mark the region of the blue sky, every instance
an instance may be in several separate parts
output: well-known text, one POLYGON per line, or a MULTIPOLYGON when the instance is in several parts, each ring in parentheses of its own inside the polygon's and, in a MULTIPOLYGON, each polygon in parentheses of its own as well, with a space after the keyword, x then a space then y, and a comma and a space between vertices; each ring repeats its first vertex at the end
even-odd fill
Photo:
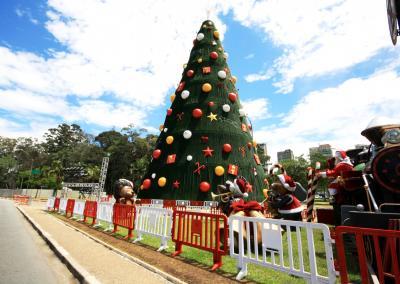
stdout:
POLYGON ((180 79, 182 67, 189 55, 192 40, 208 13, 223 36, 223 45, 229 56, 228 62, 233 74, 237 76, 240 97, 253 124, 255 141, 267 143, 270 154, 276 160, 276 151, 290 148, 298 155, 308 153, 308 147, 329 142, 335 149, 346 149, 367 141, 359 134, 373 118, 378 117, 387 122, 399 122, 399 47, 392 47, 388 33, 384 2, 370 0, 359 14, 359 0, 341 0, 307 1, 273 0, 251 1, 233 0, 226 3, 215 1, 140 1, 51 0, 47 1, 1 1, 0 6, 0 135, 12 137, 31 136, 40 138, 47 129, 63 122, 80 124, 87 132, 95 134, 114 127, 118 129, 132 123, 156 133, 159 125, 163 123, 170 96, 180 79))

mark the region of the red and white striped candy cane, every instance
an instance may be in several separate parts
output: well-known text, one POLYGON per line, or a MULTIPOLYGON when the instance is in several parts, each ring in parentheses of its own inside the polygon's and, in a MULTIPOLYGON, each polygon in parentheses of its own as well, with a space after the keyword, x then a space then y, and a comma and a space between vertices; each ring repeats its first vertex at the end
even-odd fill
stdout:
MULTIPOLYGON (((308 181, 308 185, 307 190, 308 188, 307 199, 307 222, 312 222, 313 218, 314 203, 315 199, 315 195, 317 187, 317 183, 319 178, 316 174, 316 170, 309 166, 307 176, 308 181)), ((319 168, 318 164, 316 168, 319 168)))

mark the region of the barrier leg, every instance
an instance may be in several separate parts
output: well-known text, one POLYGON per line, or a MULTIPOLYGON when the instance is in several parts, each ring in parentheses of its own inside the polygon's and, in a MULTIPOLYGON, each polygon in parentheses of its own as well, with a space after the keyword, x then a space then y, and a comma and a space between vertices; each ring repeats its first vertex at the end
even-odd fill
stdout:
POLYGON ((136 239, 132 241, 134 242, 132 243, 136 243, 143 240, 141 233, 138 233, 138 235, 136 239))
POLYGON ((248 272, 247 267, 247 263, 242 263, 241 266, 240 270, 237 275, 236 278, 236 280, 240 281, 241 280, 245 277, 247 276, 248 272))
POLYGON ((175 252, 171 255, 174 257, 182 253, 182 243, 178 242, 176 242, 175 248, 175 252))
POLYGON ((94 226, 96 223, 96 218, 94 218, 96 217, 92 218, 92 221, 91 226, 94 226))
POLYGON ((213 256, 213 260, 214 264, 211 269, 213 271, 214 271, 222 266, 222 255, 217 252, 214 252, 213 256))
POLYGON ((117 229, 118 225, 114 224, 114 228, 112 232, 112 234, 116 233, 117 231, 117 229))
POLYGON ((166 249, 167 247, 168 249, 168 246, 166 238, 162 238, 161 242, 161 246, 159 247, 157 251, 160 252, 166 249))
POLYGON ((123 239, 125 239, 129 240, 133 238, 133 229, 128 229, 128 235, 123 239))

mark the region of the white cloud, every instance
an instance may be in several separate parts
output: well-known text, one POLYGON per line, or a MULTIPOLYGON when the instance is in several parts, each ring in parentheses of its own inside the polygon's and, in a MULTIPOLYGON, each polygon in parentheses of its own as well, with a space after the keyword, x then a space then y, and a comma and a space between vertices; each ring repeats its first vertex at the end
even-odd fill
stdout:
MULTIPOLYGON (((310 76, 317 76, 345 69, 367 60, 378 53, 382 48, 391 48, 391 43, 388 35, 385 3, 378 1, 370 1, 361 5, 359 0, 324 0, 316 1, 266 0, 260 1, 232 0, 233 10, 236 19, 246 26, 261 29, 270 40, 277 46, 283 49, 282 55, 275 60, 272 69, 282 76, 275 84, 279 91, 285 93, 292 91, 294 81, 299 78, 310 76)), ((271 72, 268 70, 261 73, 271 72)))
POLYGON ((271 69, 266 70, 268 71, 257 73, 259 74, 250 74, 245 76, 245 78, 246 82, 251 83, 257 81, 262 81, 269 80, 274 74, 273 70, 271 69))
POLYGON ((255 57, 255 54, 253 53, 248 54, 246 57, 245 55, 245 59, 251 59, 255 57))
POLYGON ((251 120, 252 119, 253 121, 257 120, 261 120, 270 117, 270 115, 268 112, 268 100, 265 98, 260 98, 258 99, 249 100, 241 101, 241 103, 245 111, 251 120))
POLYGON ((286 116, 281 120, 281 124, 255 132, 255 139, 267 142, 272 159, 276 161, 276 152, 289 148, 295 151, 295 155, 303 154, 308 155, 308 148, 323 143, 328 143, 338 149, 348 149, 359 143, 367 143, 367 140, 359 134, 374 117, 385 116, 389 120, 400 122, 400 100, 398 94, 398 87, 400 83, 400 77, 395 71, 384 71, 364 79, 358 78, 349 79, 337 87, 311 92, 298 102, 286 116))
MULTIPOLYGON (((65 51, 48 50, 49 57, 43 57, 30 52, 17 52, 8 47, 0 47, 0 84, 2 100, 0 107, 17 115, 22 115, 28 112, 43 116, 60 117, 70 122, 82 120, 96 125, 121 127, 131 123, 152 130, 150 126, 144 124, 154 108, 161 106, 165 103, 165 97, 170 95, 168 91, 179 83, 183 63, 187 61, 192 44, 201 23, 205 19, 207 10, 211 11, 210 19, 214 21, 220 32, 222 39, 227 27, 216 17, 221 11, 227 12, 226 8, 217 3, 202 1, 155 1, 107 1, 85 0, 77 2, 64 0, 50 0, 46 5, 48 19, 45 26, 58 42, 65 46, 65 51), (102 100, 104 93, 115 97, 114 103, 110 103, 102 100), (68 96, 76 97, 77 104, 68 103, 68 96)), ((21 17, 29 16, 26 10, 18 9, 14 12, 21 17)))
POLYGON ((40 24, 39 23, 39 21, 33 17, 29 9, 25 9, 17 8, 15 10, 16 15, 21 18, 25 17, 32 23, 36 25, 40 24))

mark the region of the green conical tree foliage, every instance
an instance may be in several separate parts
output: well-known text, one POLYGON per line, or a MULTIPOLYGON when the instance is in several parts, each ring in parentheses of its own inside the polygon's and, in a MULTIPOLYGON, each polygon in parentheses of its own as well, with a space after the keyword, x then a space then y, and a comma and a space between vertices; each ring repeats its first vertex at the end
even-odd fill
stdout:
POLYGON ((217 185, 224 184, 226 180, 233 180, 238 176, 244 176, 252 186, 253 190, 249 195, 249 199, 258 200, 262 199, 264 172, 259 162, 252 136, 251 126, 242 108, 235 85, 236 79, 231 73, 226 61, 227 56, 221 44, 218 31, 212 21, 205 21, 196 37, 188 62, 184 69, 181 81, 176 91, 171 97, 172 105, 167 111, 167 115, 157 143, 147 173, 143 178, 142 189, 139 193, 139 198, 194 200, 211 200, 211 191, 216 191, 217 185), (210 190, 206 192, 208 184, 210 190))

